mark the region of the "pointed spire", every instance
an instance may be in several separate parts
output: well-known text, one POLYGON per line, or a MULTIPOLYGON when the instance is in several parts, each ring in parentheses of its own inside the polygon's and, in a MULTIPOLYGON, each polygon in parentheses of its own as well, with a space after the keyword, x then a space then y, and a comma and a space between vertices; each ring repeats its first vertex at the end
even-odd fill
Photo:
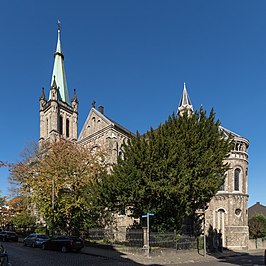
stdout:
POLYGON ((51 89, 57 89, 56 78, 55 80, 55 76, 54 74, 53 79, 51 86, 51 89))
POLYGON ((46 100, 44 88, 42 88, 42 93, 40 99, 40 100, 44 100, 45 101, 46 100))
MULTIPOLYGON (((66 80, 66 76, 64 66, 64 56, 62 52, 60 37, 61 29, 60 21, 58 21, 58 36, 56 50, 54 54, 54 64, 52 76, 51 85, 52 87, 55 79, 58 88, 59 94, 59 99, 64 102, 68 104, 70 104, 69 100, 67 84, 66 80)), ((49 99, 50 100, 51 98, 51 94, 50 92, 49 99)))
POLYGON ((193 107, 191 102, 186 88, 186 84, 184 83, 183 91, 182 95, 178 108, 178 113, 182 115, 183 114, 186 109, 190 115, 191 112, 192 114, 193 112, 193 107))
POLYGON ((78 110, 78 101, 76 93, 76 89, 74 89, 74 92, 71 103, 72 103, 72 107, 75 112, 79 111, 78 110))
POLYGON ((76 89, 74 89, 74 93, 72 98, 72 102, 78 102, 77 96, 76 93, 76 89))

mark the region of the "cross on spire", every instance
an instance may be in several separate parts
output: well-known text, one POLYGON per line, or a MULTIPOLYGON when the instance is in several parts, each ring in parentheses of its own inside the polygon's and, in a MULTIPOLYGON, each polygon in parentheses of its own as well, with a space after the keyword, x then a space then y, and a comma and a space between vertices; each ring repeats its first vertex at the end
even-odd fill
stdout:
POLYGON ((57 23, 58 29, 59 32, 61 29, 61 23, 59 19, 58 19, 57 23))

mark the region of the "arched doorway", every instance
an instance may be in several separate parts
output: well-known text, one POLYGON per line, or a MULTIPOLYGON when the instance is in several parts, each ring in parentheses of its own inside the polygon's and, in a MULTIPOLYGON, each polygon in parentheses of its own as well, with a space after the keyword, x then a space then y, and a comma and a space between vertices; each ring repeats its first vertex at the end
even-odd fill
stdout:
POLYGON ((220 244, 224 247, 226 246, 225 239, 225 221, 226 211, 222 208, 220 208, 215 211, 214 212, 214 219, 213 221, 214 229, 217 233, 221 239, 221 243, 220 244))

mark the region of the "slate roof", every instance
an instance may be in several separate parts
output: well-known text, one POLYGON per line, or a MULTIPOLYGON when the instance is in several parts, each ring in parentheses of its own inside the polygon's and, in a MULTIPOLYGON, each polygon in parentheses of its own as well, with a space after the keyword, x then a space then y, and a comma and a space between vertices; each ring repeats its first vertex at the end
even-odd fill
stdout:
POLYGON ((261 204, 259 203, 261 202, 258 202, 252 206, 248 208, 248 219, 250 219, 256 215, 257 214, 263 214, 266 218, 266 206, 265 206, 261 204))

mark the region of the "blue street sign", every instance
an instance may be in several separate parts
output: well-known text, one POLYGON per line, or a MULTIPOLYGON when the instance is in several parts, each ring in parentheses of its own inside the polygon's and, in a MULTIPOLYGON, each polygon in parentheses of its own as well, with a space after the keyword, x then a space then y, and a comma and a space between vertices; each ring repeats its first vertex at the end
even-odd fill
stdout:
POLYGON ((147 213, 147 214, 140 216, 143 218, 147 218, 147 216, 154 216, 154 213, 147 213))

